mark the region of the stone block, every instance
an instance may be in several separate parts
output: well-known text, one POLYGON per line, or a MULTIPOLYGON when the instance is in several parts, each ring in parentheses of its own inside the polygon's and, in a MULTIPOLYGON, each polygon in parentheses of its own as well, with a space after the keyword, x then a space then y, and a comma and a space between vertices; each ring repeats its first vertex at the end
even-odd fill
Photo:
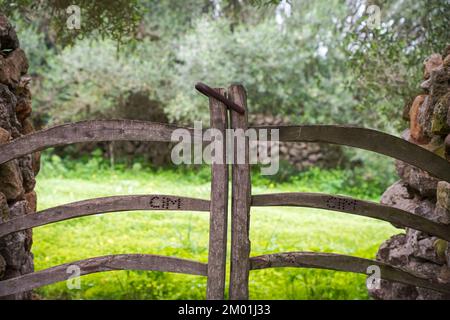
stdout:
POLYGON ((23 185, 25 192, 31 192, 34 188, 36 183, 34 174, 33 169, 33 156, 31 155, 27 155, 18 159, 19 167, 20 168, 22 177, 23 185))
POLYGON ((22 184, 22 177, 19 165, 17 160, 14 160, 0 165, 0 192, 4 194, 9 201, 17 200, 19 199, 23 199, 24 191, 22 184))
POLYGON ((25 194, 25 199, 27 202, 29 208, 29 212, 31 213, 36 212, 37 206, 37 196, 35 191, 32 191, 25 194))
POLYGON ((406 269, 420 276, 429 278, 436 279, 440 273, 442 268, 442 266, 431 262, 424 262, 423 260, 414 258, 415 257, 411 257, 411 258, 406 269))
POLYGON ((428 94, 430 90, 431 86, 431 79, 429 79, 424 81, 420 84, 420 88, 424 90, 424 92, 426 92, 428 94))
POLYGON ((424 79, 426 79, 430 78, 431 74, 432 71, 437 69, 437 68, 441 67, 443 62, 442 57, 440 54, 435 53, 426 58, 424 62, 423 61, 424 67, 424 79))
POLYGON ((448 93, 450 89, 449 85, 450 75, 450 68, 446 67, 447 68, 442 68, 432 71, 431 76, 431 80, 430 95, 433 99, 431 101, 432 105, 436 104, 440 99, 448 93))
POLYGON ((450 91, 440 99, 436 104, 434 108, 431 125, 431 130, 433 134, 440 135, 447 135, 450 131, 450 126, 448 122, 448 114, 450 110, 450 91))
MULTIPOLYGON (((30 233, 26 231, 20 231, 5 236, 0 239, 0 253, 4 258, 7 264, 8 268, 19 270, 26 261, 29 255, 29 251, 31 247, 31 242, 30 233)), ((29 209, 26 201, 19 201, 10 206, 10 219, 17 218, 26 215, 29 211, 29 209)))
POLYGON ((443 66, 446 67, 450 67, 450 55, 447 55, 443 61, 443 66))
MULTIPOLYGON (((386 190, 381 197, 380 202, 382 204, 400 209, 409 212, 414 213, 415 209, 420 205, 420 201, 416 195, 410 190, 408 188, 407 184, 401 181, 397 181, 386 190)), ((398 225, 394 227, 399 227, 398 225)))
POLYGON ((432 119, 434 111, 434 105, 430 96, 426 96, 422 104, 420 105, 417 117, 418 125, 419 125, 421 130, 422 130, 423 140, 427 141, 428 144, 432 136, 432 130, 431 132, 432 123, 432 119))
POLYGON ((6 130, 0 127, 0 144, 4 144, 8 142, 9 142, 10 138, 11 138, 11 134, 6 130))
POLYGON ((19 41, 17 37, 16 33, 13 27, 6 17, 2 14, 0 14, 0 49, 3 50, 13 50, 19 47, 19 41))
POLYGON ((377 254, 377 260, 394 265, 399 266, 405 266, 408 262, 408 258, 412 253, 412 249, 407 246, 406 238, 406 234, 398 234, 400 235, 395 235, 386 241, 381 245, 377 254))
POLYGON ((410 109, 409 116, 410 114, 410 134, 412 138, 420 144, 424 144, 429 142, 429 137, 425 136, 424 129, 420 123, 420 110, 422 105, 427 97, 426 95, 418 95, 414 100, 410 109))
POLYGON ((439 181, 437 185, 437 202, 440 206, 449 210, 450 210, 450 183, 449 183, 445 181, 439 181))
POLYGON ((402 180, 407 183, 410 187, 419 192, 422 196, 427 197, 436 198, 436 191, 439 180, 433 177, 424 171, 401 161, 396 161, 396 169, 397 173, 402 180))
POLYGON ((22 126, 21 133, 24 135, 31 134, 31 133, 35 132, 35 130, 33 125, 30 119, 26 119, 22 122, 22 126))
POLYGON ((9 87, 14 89, 19 85, 20 81, 22 75, 26 74, 28 67, 28 62, 25 54, 22 49, 18 48, 6 57, 0 56, 0 83, 6 84, 9 87))
POLYGON ((434 211, 434 216, 437 222, 444 224, 450 224, 450 211, 447 209, 443 207, 438 203, 434 211))
POLYGON ((437 264, 442 265, 445 263, 445 259, 438 255, 436 248, 436 243, 438 239, 435 237, 430 237, 418 241, 414 249, 414 256, 437 264))

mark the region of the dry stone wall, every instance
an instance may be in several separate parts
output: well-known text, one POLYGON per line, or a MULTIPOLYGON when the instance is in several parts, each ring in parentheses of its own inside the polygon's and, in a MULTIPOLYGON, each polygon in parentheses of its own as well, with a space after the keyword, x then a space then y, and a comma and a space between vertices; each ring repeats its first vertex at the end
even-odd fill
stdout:
MULTIPOLYGON (((65 156, 69 155, 75 158, 80 155, 85 154, 89 154, 98 149, 102 150, 104 156, 121 160, 127 160, 127 164, 133 164, 137 157, 141 158, 145 161, 156 167, 166 165, 171 163, 171 148, 164 142, 120 141, 114 142, 96 142, 73 145, 55 148, 55 152, 61 156, 65 156)), ((347 165, 349 161, 341 147, 328 144, 308 143, 282 142, 279 149, 280 158, 290 164, 299 170, 304 170, 313 166, 318 166, 322 168, 335 168, 341 165, 347 165)), ((118 105, 112 114, 112 119, 130 119, 166 123, 170 122, 169 121, 162 108, 156 101, 149 100, 146 94, 138 92, 132 94, 128 99, 118 105)), ((289 124, 289 119, 284 118, 272 115, 256 114, 249 114, 249 121, 250 125, 259 126, 271 125, 276 126, 289 124)), ((106 117, 100 115, 101 119, 106 117)))
MULTIPOLYGON (((62 157, 68 156, 75 159, 81 155, 91 154, 96 150, 101 150, 102 154, 105 158, 114 159, 121 161, 125 160, 129 166, 136 162, 136 158, 139 158, 155 167, 162 166, 171 163, 171 149, 166 142, 127 141, 115 141, 113 142, 91 142, 59 147, 55 148, 54 152, 62 157)), ((163 123, 170 123, 160 104, 156 101, 149 99, 148 94, 144 92, 135 92, 129 95, 127 99, 119 100, 118 104, 107 114, 90 114, 87 120, 98 119, 124 119, 148 121, 163 123)))
MULTIPOLYGON (((349 161, 344 154, 341 147, 335 145, 314 143, 281 142, 279 148, 279 153, 280 159, 289 163, 299 170, 303 170, 315 166, 323 168, 334 168, 344 164, 349 161)), ((277 126, 290 124, 289 119, 271 115, 257 114, 249 114, 249 123, 253 126, 277 126)))
MULTIPOLYGON (((35 131, 29 117, 32 111, 31 104, 31 96, 29 88, 30 77, 27 76, 28 64, 24 51, 20 48, 18 39, 14 29, 5 16, 0 13, 0 145, 35 131)), ((36 212, 35 177, 39 170, 39 152, 7 163, 0 165, 0 222, 36 212)), ((8 235, 0 239, 0 280, 16 277, 33 271, 33 256, 31 252, 32 240, 32 230, 27 230, 8 235)), ((31 299, 31 292, 25 292, 5 298, 10 299, 31 299)))
MULTIPOLYGON (((420 85, 422 92, 406 106, 403 114, 405 119, 410 122, 410 128, 403 133, 402 138, 429 150, 450 161, 450 44, 442 54, 433 54, 424 61, 424 70, 423 81, 420 85)), ((402 162, 397 160, 396 165, 397 173, 401 179, 386 190, 381 199, 381 203, 402 209, 443 224, 450 224, 450 184, 436 179, 425 172, 402 162)), ((435 279, 450 286, 450 248, 447 242, 422 232, 406 228, 405 233, 394 236, 381 245, 377 255, 377 259, 408 270, 426 277, 435 279)), ((415 300, 436 299, 450 299, 450 297, 430 290, 386 281, 382 281, 380 289, 369 291, 373 297, 379 299, 411 299, 415 300)))

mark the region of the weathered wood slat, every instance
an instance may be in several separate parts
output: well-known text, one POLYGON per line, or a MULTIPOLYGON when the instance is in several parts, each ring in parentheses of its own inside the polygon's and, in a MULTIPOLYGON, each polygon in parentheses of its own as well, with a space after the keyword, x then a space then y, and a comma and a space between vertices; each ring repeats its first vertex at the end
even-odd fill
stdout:
POLYGON ((400 209, 372 202, 359 200, 348 197, 317 193, 280 193, 278 194, 264 194, 252 196, 252 206, 285 206, 306 207, 323 209, 354 214, 379 219, 390 222, 397 226, 407 227, 425 232, 439 237, 450 242, 450 226, 437 223, 427 219, 405 211, 400 209))
POLYGON ((444 159, 429 151, 419 146, 394 136, 371 129, 355 127, 331 125, 302 125, 300 126, 270 126, 254 127, 255 129, 264 128, 279 129, 279 137, 280 141, 295 142, 319 142, 350 146, 376 152, 382 154, 398 159, 422 169, 428 172, 434 176, 450 183, 450 163, 444 159))
POLYGON ((256 270, 268 268, 287 267, 314 268, 366 274, 368 266, 379 266, 381 272, 380 277, 383 279, 426 288, 448 294, 450 294, 450 286, 447 284, 442 284, 395 267, 377 261, 355 257, 337 254, 327 253, 299 252, 286 252, 282 253, 270 254, 253 257, 250 259, 251 263, 251 270, 256 270))
MULTIPOLYGON (((131 120, 95 120, 91 121, 84 121, 56 126, 24 136, 6 144, 0 145, 0 164, 25 155, 51 147, 83 142, 106 141, 122 141, 126 140, 145 141, 155 141, 170 142, 172 132, 180 127, 165 124, 131 120)), ((192 129, 184 128, 186 129, 193 133, 192 129)))
MULTIPOLYGON (((249 237, 250 217, 251 195, 251 182, 249 160, 249 149, 248 138, 245 137, 245 144, 240 144, 235 141, 234 148, 234 161, 232 167, 232 202, 231 225, 231 259, 230 280, 229 297, 233 300, 243 300, 248 299, 248 288, 250 261, 249 260, 251 243, 249 237), (244 162, 239 159, 243 154, 244 162)), ((241 85, 233 85, 228 89, 229 98, 247 110, 246 91, 241 85)), ((231 128, 244 130, 242 133, 247 129, 247 111, 243 115, 234 111, 230 111, 231 119, 231 128)))
POLYGON ((0 224, 0 238, 10 233, 69 219, 91 215, 111 212, 144 210, 165 210, 188 211, 209 211, 210 207, 210 201, 206 200, 168 195, 160 195, 155 194, 151 195, 142 195, 116 196, 92 199, 76 202, 55 207, 31 214, 12 219, 4 223, 0 224))
POLYGON ((2 281, 0 281, 0 296, 5 296, 34 289, 40 287, 68 279, 72 274, 67 270, 71 266, 76 266, 80 268, 80 276, 84 275, 101 272, 123 270, 135 270, 158 271, 170 272, 187 274, 207 276, 207 264, 184 259, 156 255, 144 254, 121 254, 119 255, 111 255, 91 258, 57 266, 47 269, 2 281))
MULTIPOLYGON (((221 156, 223 160, 221 163, 212 163, 211 168, 212 172, 211 177, 211 204, 209 242, 208 267, 207 292, 207 299, 212 300, 223 300, 225 292, 226 268, 227 240, 228 202, 228 166, 225 161, 226 157, 226 142, 223 138, 222 145, 221 156)), ((225 132, 228 125, 227 108, 223 103, 210 97, 210 110, 211 128, 219 130, 222 134, 222 138, 226 137, 225 132)), ((225 89, 215 89, 219 94, 224 95, 225 89)), ((219 150, 214 151, 219 152, 219 150)))

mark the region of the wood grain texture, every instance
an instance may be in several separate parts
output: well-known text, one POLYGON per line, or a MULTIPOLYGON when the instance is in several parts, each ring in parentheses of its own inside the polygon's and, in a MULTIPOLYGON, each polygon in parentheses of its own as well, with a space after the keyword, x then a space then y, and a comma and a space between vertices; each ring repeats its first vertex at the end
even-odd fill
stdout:
MULTIPOLYGON (((249 237, 251 194, 251 183, 249 159, 249 149, 248 138, 245 136, 245 145, 234 144, 234 161, 232 167, 232 202, 231 225, 231 261, 230 280, 229 297, 233 300, 243 300, 248 299, 248 287, 250 263, 249 259, 251 246, 249 237), (240 164, 237 158, 240 152, 245 152, 245 162, 240 164)), ((247 106, 245 89, 239 85, 234 85, 229 88, 228 92, 229 98, 239 105, 244 107, 246 111, 244 115, 230 110, 231 128, 247 130, 247 106)))
MULTIPOLYGON (((7 144, 0 145, 0 164, 25 155, 52 147, 83 142, 108 141, 125 141, 129 140, 142 141, 155 141, 170 142, 172 132, 176 129, 182 128, 166 124, 131 120, 94 120, 92 121, 84 121, 56 126, 21 137, 7 144)), ((186 128, 189 132, 193 133, 192 129, 186 128)))
MULTIPOLYGON (((223 300, 225 292, 226 268, 227 240, 228 202, 228 166, 224 160, 222 163, 212 163, 211 168, 212 172, 211 177, 211 191, 209 244, 208 265, 207 294, 207 299, 212 300, 223 300)), ((222 137, 225 137, 225 131, 228 125, 227 108, 223 103, 210 97, 210 110, 211 128, 218 129, 222 133, 222 137)), ((222 160, 226 159, 226 142, 223 138, 222 160)), ((215 89, 219 94, 224 95, 226 91, 223 89, 215 89)))
POLYGON ((12 219, 4 223, 0 224, 0 238, 10 233, 27 229, 52 223, 69 219, 91 215, 111 212, 144 210, 165 210, 188 211, 209 211, 210 207, 210 201, 206 200, 168 195, 160 195, 154 194, 152 195, 142 195, 116 196, 84 200, 47 209, 42 211, 12 219))
POLYGON ((250 259, 251 263, 251 269, 256 270, 268 268, 289 267, 312 268, 325 269, 363 274, 367 274, 367 268, 370 266, 379 266, 381 273, 380 275, 382 279, 388 280, 425 288, 448 294, 450 294, 450 286, 447 284, 442 284, 404 270, 377 261, 344 255, 328 253, 300 252, 283 252, 285 253, 270 254, 253 257, 250 259))
POLYGON ((170 272, 187 274, 207 276, 207 265, 203 263, 178 258, 146 254, 121 254, 119 255, 111 255, 91 258, 61 265, 50 268, 3 281, 0 281, 0 296, 5 296, 33 289, 68 279, 73 274, 67 269, 71 266, 76 266, 80 268, 80 276, 84 275, 101 272, 121 270, 137 270, 170 272))
POLYGON ((306 207, 323 209, 359 215, 378 219, 390 222, 397 226, 408 227, 417 230, 423 231, 431 235, 437 236, 450 242, 450 226, 437 223, 427 219, 405 211, 400 209, 372 202, 359 200, 348 197, 317 193, 280 193, 278 194, 265 194, 252 196, 252 206, 285 206, 306 207))
POLYGON ((253 127, 257 129, 262 128, 279 129, 279 135, 280 141, 297 142, 318 142, 335 144, 349 146, 363 149, 386 155, 413 165, 428 172, 439 179, 450 182, 450 163, 446 160, 427 150, 419 146, 394 136, 385 133, 370 129, 346 126, 328 125, 303 125, 301 126, 271 126, 253 127))

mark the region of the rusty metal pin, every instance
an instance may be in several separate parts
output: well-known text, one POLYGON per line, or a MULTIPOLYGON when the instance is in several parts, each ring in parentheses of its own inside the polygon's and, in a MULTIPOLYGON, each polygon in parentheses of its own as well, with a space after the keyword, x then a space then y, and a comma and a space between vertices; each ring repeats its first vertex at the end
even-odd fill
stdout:
POLYGON ((201 93, 208 97, 212 97, 218 100, 223 103, 229 108, 241 114, 245 114, 245 109, 216 91, 212 88, 205 84, 200 82, 199 82, 195 85, 195 89, 199 91, 201 93))

